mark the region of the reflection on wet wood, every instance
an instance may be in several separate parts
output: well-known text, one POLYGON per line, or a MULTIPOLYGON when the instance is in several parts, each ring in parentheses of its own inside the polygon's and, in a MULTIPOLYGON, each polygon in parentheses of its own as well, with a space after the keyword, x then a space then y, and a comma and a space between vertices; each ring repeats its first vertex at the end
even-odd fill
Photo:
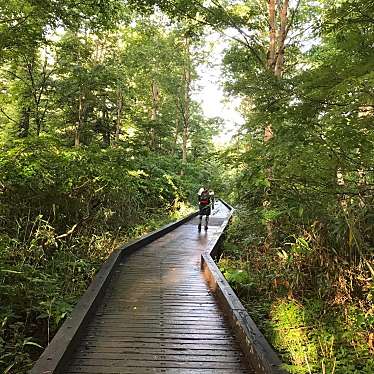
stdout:
POLYGON ((67 374, 80 373, 130 373, 221 374, 252 373, 231 331, 203 277, 200 268, 200 255, 220 233, 221 225, 228 213, 228 209, 222 203, 217 203, 207 231, 197 232, 198 218, 194 219, 122 260, 115 270, 115 274, 103 300, 89 324, 67 367, 62 371, 67 374))

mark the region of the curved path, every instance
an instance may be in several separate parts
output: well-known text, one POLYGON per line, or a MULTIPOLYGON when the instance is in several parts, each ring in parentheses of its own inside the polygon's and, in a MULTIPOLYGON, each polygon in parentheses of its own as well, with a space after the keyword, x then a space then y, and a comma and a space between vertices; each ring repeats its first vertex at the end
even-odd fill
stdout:
POLYGON ((91 320, 68 366, 62 371, 67 374, 80 373, 129 373, 220 374, 252 373, 213 295, 210 291, 200 269, 200 261, 201 253, 210 249, 214 241, 222 232, 221 224, 230 212, 222 203, 217 202, 211 217, 209 231, 197 232, 197 217, 129 256, 125 256, 117 268, 102 303, 91 320))

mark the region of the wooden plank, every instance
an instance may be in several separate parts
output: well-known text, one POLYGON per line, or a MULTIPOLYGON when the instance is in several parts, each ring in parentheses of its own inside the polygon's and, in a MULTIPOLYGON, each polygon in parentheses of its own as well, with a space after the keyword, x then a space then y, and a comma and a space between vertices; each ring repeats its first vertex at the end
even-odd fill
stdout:
MULTIPOLYGON (((148 299, 147 304, 152 303, 159 304, 161 300, 163 304, 164 303, 170 304, 179 303, 191 303, 200 305, 204 305, 208 304, 213 305, 217 305, 217 303, 213 296, 209 294, 205 294, 205 295, 201 293, 191 294, 184 296, 180 293, 181 294, 158 294, 154 295, 148 299)), ((107 300, 111 302, 126 303, 145 303, 141 298, 127 298, 122 295, 111 294, 107 296, 107 300)))
POLYGON ((192 369, 170 368, 166 369, 160 368, 142 368, 141 373, 138 368, 131 368, 127 367, 123 368, 105 368, 106 371, 99 367, 74 367, 74 366, 63 374, 76 374, 80 373, 99 374, 160 374, 222 374, 253 374, 254 372, 249 370, 241 369, 224 369, 221 368, 218 373, 216 369, 200 369, 196 368, 192 369))
MULTIPOLYGON (((201 318, 202 322, 205 320, 216 320, 220 318, 218 316, 206 317, 206 313, 205 315, 204 312, 199 313, 198 311, 190 311, 189 315, 183 314, 183 310, 175 311, 166 311, 158 310, 152 309, 139 309, 133 310, 129 309, 124 311, 118 310, 108 310, 106 316, 108 317, 112 316, 116 316, 121 317, 123 321, 143 318, 146 319, 155 319, 164 321, 167 320, 183 320, 184 318, 187 320, 198 320, 201 318)), ((100 314, 99 318, 103 317, 103 314, 100 314)))
POLYGON ((223 332, 227 334, 232 334, 231 329, 226 325, 213 325, 204 327, 197 324, 193 325, 183 325, 181 324, 177 325, 163 324, 161 321, 157 324, 148 324, 144 325, 138 324, 134 325, 120 324, 95 324, 94 326, 88 327, 86 331, 91 333, 100 332, 104 333, 108 331, 114 330, 118 332, 128 333, 135 332, 140 332, 144 331, 148 332, 157 333, 171 332, 176 333, 190 333, 198 331, 200 333, 205 333, 209 334, 223 332))
POLYGON ((240 368, 241 364, 240 360, 233 362, 218 362, 196 361, 190 362, 178 360, 177 361, 157 360, 142 360, 141 358, 137 360, 124 358, 126 359, 111 360, 87 358, 81 359, 77 358, 72 361, 72 366, 81 367, 93 367, 98 366, 105 374, 105 369, 109 370, 116 367, 120 368, 135 367, 140 369, 138 373, 142 373, 141 368, 182 368, 201 369, 205 368, 212 369, 233 369, 240 368))
POLYGON ((114 337, 102 336, 95 336, 91 335, 81 340, 81 344, 84 344, 85 341, 93 341, 97 342, 99 340, 103 342, 105 341, 122 342, 135 342, 154 343, 167 344, 171 343, 190 344, 217 344, 224 345, 236 343, 234 338, 217 339, 205 338, 196 339, 180 338, 164 338, 148 336, 149 337, 143 336, 142 338, 138 337, 136 338, 129 336, 114 337))
POLYGON ((149 298, 146 302, 140 298, 129 298, 118 296, 109 295, 107 298, 108 302, 118 303, 122 305, 138 303, 145 304, 153 304, 160 305, 161 300, 163 305, 186 304, 199 305, 203 306, 208 305, 212 305, 216 306, 218 304, 211 295, 201 296, 188 296, 184 297, 180 294, 178 297, 174 296, 164 296, 163 294, 159 294, 149 298))
POLYGON ((177 301, 170 304, 162 300, 158 303, 146 303, 148 304, 134 302, 130 303, 120 303, 106 304, 100 307, 96 314, 99 317, 105 314, 106 315, 119 315, 128 313, 128 318, 132 315, 139 315, 141 310, 147 309, 146 315, 153 311, 159 314, 167 314, 172 315, 183 314, 188 316, 184 311, 189 311, 197 315, 201 315, 202 317, 211 318, 215 316, 219 317, 220 315, 216 313, 217 307, 216 303, 199 303, 185 302, 185 303, 177 301))
POLYGON ((195 334, 189 333, 185 334, 179 333, 170 333, 166 332, 164 333, 140 332, 142 333, 137 332, 125 333, 126 334, 125 338, 123 332, 119 331, 105 332, 101 332, 95 331, 95 332, 87 334, 87 339, 93 339, 91 338, 102 339, 112 339, 114 340, 131 339, 134 341, 139 340, 150 339, 157 340, 161 342, 166 340, 171 341, 181 340, 188 341, 223 341, 221 340, 229 341, 234 339, 229 335, 224 333, 218 334, 195 334))
POLYGON ((165 307, 171 306, 176 303, 183 304, 180 306, 184 306, 185 304, 192 303, 191 307, 199 310, 208 309, 215 310, 218 315, 217 308, 218 306, 216 302, 211 302, 210 295, 205 304, 200 300, 196 302, 191 302, 193 301, 188 300, 184 302, 176 298, 175 301, 169 303, 168 300, 164 300, 160 297, 158 302, 152 300, 148 302, 143 301, 143 302, 139 301, 129 302, 125 301, 121 302, 114 302, 116 301, 111 302, 111 297, 109 296, 106 300, 100 307, 97 312, 99 313, 104 309, 112 309, 121 310, 122 307, 127 308, 132 305, 141 307, 142 306, 156 306, 160 308, 165 307))
POLYGON ((206 362, 223 363, 236 363, 240 362, 243 356, 231 354, 229 355, 208 355, 205 353, 199 355, 195 350, 195 352, 187 351, 182 354, 177 355, 172 353, 158 352, 144 353, 146 352, 140 351, 136 352, 122 351, 120 355, 116 352, 102 352, 80 351, 75 354, 76 360, 86 360, 84 359, 94 360, 120 362, 124 362, 123 356, 126 355, 126 361, 151 361, 174 362, 189 362, 198 363, 202 361, 206 362))
POLYGON ((176 350, 181 352, 195 349, 200 350, 205 349, 211 351, 220 351, 222 350, 241 353, 233 342, 226 342, 225 344, 205 341, 201 342, 187 341, 180 342, 170 341, 171 342, 163 341, 164 342, 156 341, 151 342, 147 341, 146 342, 138 341, 124 341, 102 340, 93 339, 91 340, 82 340, 80 347, 76 351, 87 349, 91 347, 95 347, 99 349, 103 348, 112 349, 142 348, 153 349, 163 349, 176 350))
POLYGON ((204 326, 197 324, 190 325, 182 324, 177 325, 173 324, 159 322, 158 324, 131 324, 131 325, 119 323, 115 324, 111 323, 102 323, 93 325, 88 327, 86 331, 106 331, 113 330, 125 332, 138 331, 152 331, 153 333, 169 331, 178 332, 188 332, 195 331, 211 333, 213 332, 224 331, 231 334, 231 331, 227 325, 222 324, 216 325, 204 326))
MULTIPOLYGON (((186 374, 201 373, 248 373, 247 364, 243 361, 244 357, 212 293, 209 289, 200 270, 200 254, 216 241, 220 234, 221 227, 212 227, 209 233, 198 233, 195 225, 185 225, 147 245, 143 250, 121 260, 116 269, 110 285, 106 290, 102 303, 87 326, 71 359, 60 373, 166 373, 186 374)), ((221 223, 228 213, 222 209, 221 223)))
POLYGON ((111 318, 107 316, 103 316, 96 319, 92 322, 90 326, 97 326, 95 325, 104 326, 117 326, 119 325, 132 327, 135 326, 153 326, 157 325, 165 327, 171 326, 172 327, 190 326, 203 328, 228 327, 224 319, 214 318, 201 320, 200 318, 193 319, 188 317, 183 317, 179 319, 165 319, 165 320, 153 317, 148 318, 144 317, 140 318, 126 318, 125 321, 121 318, 111 318))
MULTIPOLYGON (((175 323, 201 322, 202 325, 208 322, 212 323, 219 322, 225 323, 225 320, 222 316, 216 315, 209 316, 205 315, 186 315, 183 313, 164 313, 164 321, 166 320, 175 323)), ((97 314, 95 321, 104 321, 108 320, 121 321, 127 321, 127 323, 131 323, 134 321, 160 321, 160 315, 150 314, 143 314, 139 313, 135 315, 129 315, 125 313, 117 313, 115 314, 109 313, 97 314)))
POLYGON ((216 347, 209 349, 205 345, 203 349, 197 349, 196 347, 192 346, 188 348, 183 347, 179 348, 162 348, 158 346, 153 347, 145 346, 136 346, 130 345, 127 347, 118 347, 116 346, 106 347, 90 345, 91 346, 85 346, 76 351, 76 357, 80 357, 80 353, 93 354, 121 354, 121 355, 142 353, 147 354, 183 356, 185 355, 200 356, 217 356, 221 357, 225 356, 234 357, 243 357, 243 353, 238 351, 233 347, 225 347, 220 349, 216 347))
POLYGON ((211 332, 224 331, 228 333, 232 333, 231 332, 227 325, 221 324, 213 324, 204 326, 199 324, 172 324, 168 323, 156 322, 151 324, 139 323, 140 322, 129 325, 125 324, 101 323, 94 326, 88 328, 87 331, 93 331, 104 330, 102 331, 113 330, 126 332, 137 331, 144 331, 161 332, 170 331, 179 332, 202 331, 211 332))

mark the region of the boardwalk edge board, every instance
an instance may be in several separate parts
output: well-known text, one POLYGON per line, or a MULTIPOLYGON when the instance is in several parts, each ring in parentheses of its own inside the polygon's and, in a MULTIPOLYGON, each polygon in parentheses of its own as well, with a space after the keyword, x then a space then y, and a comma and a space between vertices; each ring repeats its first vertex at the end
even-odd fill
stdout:
POLYGON ((112 276, 113 270, 122 258, 123 256, 128 255, 168 233, 172 231, 199 214, 195 212, 184 218, 169 224, 157 230, 138 239, 129 242, 115 250, 104 263, 83 295, 79 300, 73 311, 71 316, 65 321, 28 374, 56 374, 60 373, 65 363, 75 348, 81 334, 85 329, 90 318, 98 306, 108 284, 112 276))
MULTIPOLYGON (((282 363, 279 358, 251 318, 231 287, 217 266, 213 259, 217 256, 218 251, 223 235, 213 238, 208 251, 201 256, 201 267, 205 277, 210 287, 223 309, 225 314, 228 318, 231 326, 247 359, 258 374, 283 374, 287 373, 281 367, 282 363)), ((228 224, 232 216, 234 209, 224 201, 220 199, 223 204, 230 209, 230 214, 221 226, 223 231, 228 224)))

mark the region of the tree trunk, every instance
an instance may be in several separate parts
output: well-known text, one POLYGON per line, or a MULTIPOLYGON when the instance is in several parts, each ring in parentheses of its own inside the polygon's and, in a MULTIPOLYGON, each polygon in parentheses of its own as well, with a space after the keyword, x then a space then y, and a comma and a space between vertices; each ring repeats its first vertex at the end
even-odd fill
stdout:
POLYGON ((30 123, 30 107, 28 106, 22 108, 21 119, 19 125, 19 137, 23 138, 28 136, 29 135, 30 123))
MULTIPOLYGON (((267 65, 270 71, 275 75, 275 69, 277 56, 276 52, 277 48, 277 37, 276 29, 277 31, 276 16, 276 4, 280 0, 268 0, 268 11, 269 33, 269 45, 267 57, 267 65)), ((267 237, 264 244, 266 249, 270 246, 272 241, 273 235, 273 225, 270 221, 266 223, 267 237)), ((265 190, 262 204, 264 209, 267 210, 271 208, 270 187, 265 190)), ((271 123, 267 123, 265 127, 264 132, 264 143, 267 143, 273 136, 273 132, 271 123)), ((271 167, 266 170, 266 176, 270 184, 272 173, 271 167)))
MULTIPOLYGON (((152 110, 151 119, 152 123, 153 123, 157 120, 158 112, 158 108, 160 96, 159 95, 159 90, 156 82, 154 80, 152 83, 152 110)), ((156 144, 155 128, 154 125, 151 128, 150 134, 151 136, 150 143, 151 149, 154 149, 156 144)))
POLYGON ((178 107, 177 110, 175 122, 175 132, 173 148, 173 153, 175 156, 177 149, 177 144, 179 133, 179 118, 178 107))
POLYGON ((41 131, 41 126, 42 122, 39 114, 39 108, 37 105, 35 108, 35 116, 36 130, 37 136, 39 136, 41 131))
POLYGON ((105 147, 105 148, 110 146, 110 131, 109 118, 108 111, 106 107, 104 107, 102 113, 102 123, 103 127, 102 129, 103 143, 103 147, 105 147))
MULTIPOLYGON (((272 171, 272 167, 270 167, 266 169, 266 177, 269 183, 269 187, 266 188, 264 194, 263 201, 262 205, 265 210, 270 210, 271 208, 271 187, 272 171)), ((267 235, 265 242, 265 249, 268 249, 272 242, 273 238, 273 223, 270 221, 266 223, 266 227, 267 235)), ((268 124, 265 129, 264 137, 264 141, 265 143, 269 141, 273 136, 273 133, 271 124, 268 124)))
MULTIPOLYGON (((277 30, 276 4, 279 4, 279 0, 268 0, 268 4, 269 36, 269 44, 267 64, 268 67, 277 78, 281 78, 284 67, 284 62, 285 42, 288 31, 287 25, 288 21, 289 0, 283 0, 280 12, 280 23, 279 30, 277 30)), ((264 136, 264 141, 267 142, 273 137, 273 131, 270 123, 265 127, 264 136)))
POLYGON ((184 100, 183 126, 182 148, 182 163, 185 164, 187 163, 187 147, 189 135, 189 129, 190 125, 189 123, 190 119, 189 106, 189 74, 186 69, 185 74, 185 78, 186 90, 184 100))
MULTIPOLYGON (((268 11, 269 33, 269 44, 267 56, 267 66, 271 74, 280 79, 282 76, 284 68, 284 64, 285 42, 290 25, 288 25, 288 20, 289 0, 268 0, 268 11), (277 23, 277 9, 280 9, 279 16, 280 24, 277 23)), ((274 228, 273 224, 270 220, 266 225, 267 233, 267 237, 265 243, 265 248, 269 247, 273 240, 273 234, 274 228)), ((271 210, 271 186, 266 189, 263 199, 263 208, 267 210, 271 210)), ((271 123, 267 123, 264 130, 264 143, 268 142, 274 137, 271 123)), ((270 166, 266 171, 266 177, 271 185, 272 169, 270 166)), ((300 3, 299 0, 295 8, 297 9, 300 3)), ((292 16, 291 22, 292 24, 293 18, 292 16)))
MULTIPOLYGON (((267 56, 267 65, 269 69, 273 72, 275 67, 276 61, 276 5, 276 0, 268 0, 268 11, 269 33, 269 46, 267 56)), ((269 124, 265 127, 264 138, 265 142, 269 141, 273 135, 271 124, 269 124)))
POLYGON ((265 143, 269 141, 273 136, 273 133, 271 125, 270 124, 266 126, 264 132, 264 141, 265 143))
POLYGON ((78 148, 80 147, 80 133, 83 126, 83 104, 84 106, 83 100, 83 96, 81 92, 80 91, 79 98, 78 117, 78 119, 75 130, 75 147, 78 148))
POLYGON ((268 0, 268 10, 269 32, 269 46, 267 58, 267 64, 270 69, 273 70, 275 65, 276 51, 276 0, 268 0))
MULTIPOLYGON (((183 121, 183 130, 182 153, 182 161, 183 165, 187 165, 187 148, 189 136, 190 126, 190 100, 191 78, 191 61, 189 39, 187 35, 185 38, 185 47, 186 63, 185 63, 183 76, 185 88, 184 90, 183 121)), ((183 175, 184 173, 184 166, 180 174, 183 175)))
MULTIPOLYGON (((338 188, 342 190, 344 190, 346 184, 345 183, 342 167, 338 167, 336 170, 336 183, 339 187, 338 188)), ((338 200, 339 204, 344 212, 347 213, 348 203, 348 199, 346 195, 342 194, 338 195, 338 200)))
POLYGON ((284 0, 281 10, 280 15, 280 29, 278 35, 278 49, 276 61, 274 71, 275 76, 279 78, 282 76, 284 64, 284 56, 285 44, 285 40, 287 36, 288 11, 289 5, 289 0, 284 0))
MULTIPOLYGON (((41 120, 39 110, 39 105, 41 96, 40 93, 38 95, 38 88, 39 90, 38 84, 35 80, 35 68, 36 62, 35 52, 27 62, 26 66, 28 75, 30 80, 31 90, 31 98, 32 96, 34 102, 33 109, 36 128, 36 135, 39 136, 41 131, 41 120)), ((26 59, 30 58, 27 55, 26 59)))
POLYGON ((121 120, 123 108, 123 96, 121 91, 119 87, 117 90, 117 117, 115 135, 115 143, 118 144, 121 127, 121 120))

